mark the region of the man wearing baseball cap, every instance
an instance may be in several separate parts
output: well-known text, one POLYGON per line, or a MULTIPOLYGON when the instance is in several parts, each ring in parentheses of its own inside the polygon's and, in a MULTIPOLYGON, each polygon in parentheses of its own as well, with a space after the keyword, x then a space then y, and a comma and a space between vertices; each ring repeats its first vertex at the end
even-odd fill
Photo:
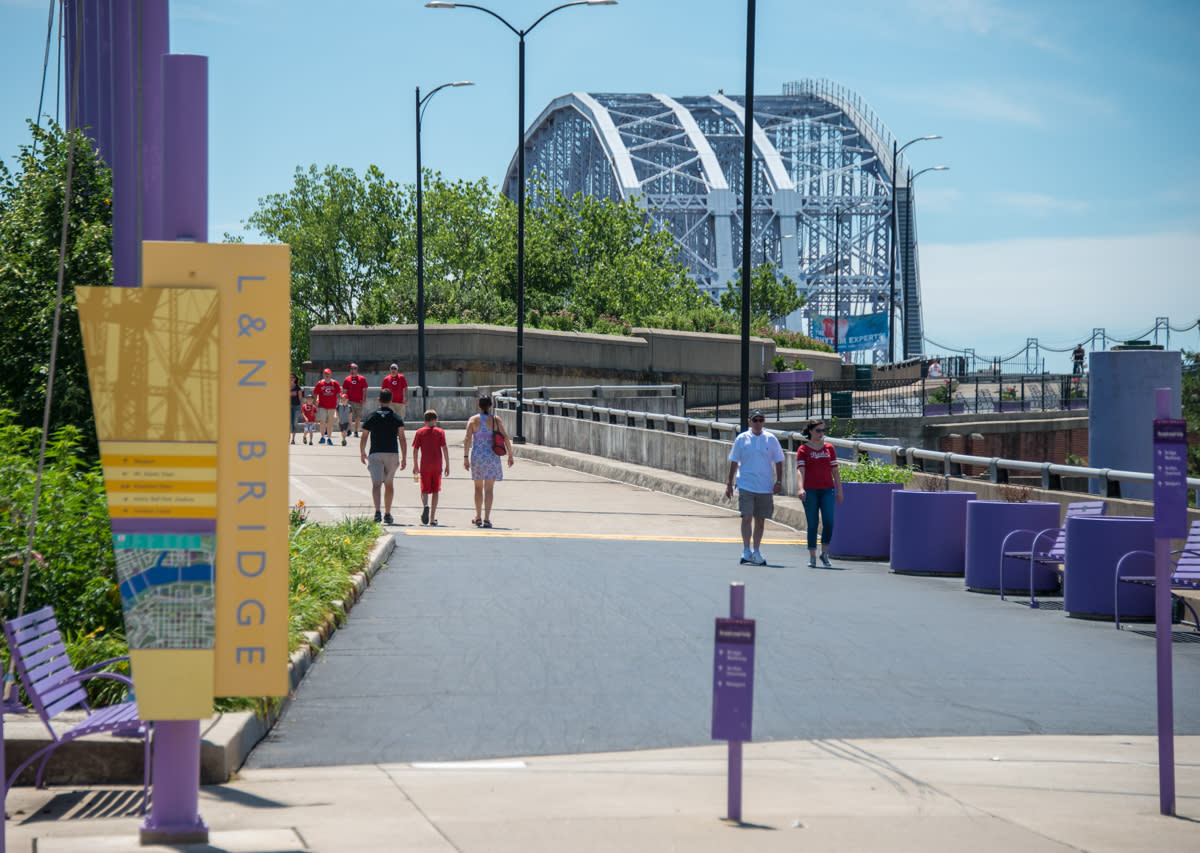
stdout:
POLYGON ((342 390, 346 393, 351 409, 351 422, 350 427, 354 437, 358 437, 360 428, 366 391, 368 387, 368 380, 359 371, 357 363, 350 363, 349 368, 350 372, 344 379, 342 383, 342 390))
POLYGON ((406 411, 408 383, 404 375, 399 372, 398 363, 391 363, 390 368, 390 373, 381 380, 381 389, 389 389, 392 393, 392 401, 390 406, 402 419, 406 411))
POLYGON ((760 410, 753 410, 749 417, 749 429, 736 437, 729 455, 729 465, 725 495, 732 499, 736 480, 743 546, 741 563, 761 566, 767 564, 759 550, 765 527, 765 521, 773 516, 773 496, 782 491, 784 453, 776 436, 764 430, 765 417, 760 410))
POLYGON ((316 398, 318 411, 317 419, 321 434, 321 438, 318 443, 332 445, 332 430, 337 423, 337 414, 336 410, 341 390, 338 382, 332 378, 332 370, 325 367, 321 380, 314 385, 313 393, 316 398))

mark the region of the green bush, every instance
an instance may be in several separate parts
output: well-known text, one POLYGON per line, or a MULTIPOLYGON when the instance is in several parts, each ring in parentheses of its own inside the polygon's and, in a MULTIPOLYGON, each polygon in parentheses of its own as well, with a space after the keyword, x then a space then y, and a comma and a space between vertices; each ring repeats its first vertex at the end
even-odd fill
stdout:
POLYGON ((839 465, 840 478, 844 482, 896 483, 906 484, 913 479, 913 470, 903 466, 898 466, 868 458, 865 458, 856 463, 848 463, 839 465))

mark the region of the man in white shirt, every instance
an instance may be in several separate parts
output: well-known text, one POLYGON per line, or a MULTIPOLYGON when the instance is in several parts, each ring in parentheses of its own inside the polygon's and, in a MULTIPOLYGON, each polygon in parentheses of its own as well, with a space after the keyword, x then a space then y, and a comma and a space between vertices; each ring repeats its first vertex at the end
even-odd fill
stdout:
POLYGON ((773 515, 773 495, 781 493, 782 485, 784 454, 778 440, 772 433, 764 431, 765 417, 759 409, 750 413, 749 429, 736 437, 728 458, 730 463, 727 479, 726 498, 732 498, 736 479, 743 545, 741 563, 767 565, 759 550, 765 527, 765 521, 773 515))

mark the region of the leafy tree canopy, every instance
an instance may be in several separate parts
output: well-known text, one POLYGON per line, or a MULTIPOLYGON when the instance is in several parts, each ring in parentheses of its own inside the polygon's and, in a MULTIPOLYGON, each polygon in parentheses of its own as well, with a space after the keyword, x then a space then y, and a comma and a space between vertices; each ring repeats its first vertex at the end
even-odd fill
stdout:
MULTIPOLYGON (((69 145, 68 135, 52 121, 41 128, 30 122, 31 142, 21 147, 11 169, 0 160, 0 362, 10 366, 0 377, 0 407, 13 411, 16 425, 41 427, 47 389, 69 145)), ((113 280, 111 249, 111 173, 80 132, 76 131, 62 309, 51 412, 52 427, 73 424, 80 428, 85 446, 94 451, 95 437, 83 349, 74 296, 75 285, 111 285, 113 280)))
MULTIPOLYGON (((751 288, 751 315, 759 325, 778 323, 805 305, 807 299, 798 292, 796 282, 786 275, 776 277, 774 264, 766 263, 752 269, 751 288)), ((742 302, 741 273, 739 269, 735 280, 728 284, 720 299, 721 307, 728 312, 740 315, 742 302)))

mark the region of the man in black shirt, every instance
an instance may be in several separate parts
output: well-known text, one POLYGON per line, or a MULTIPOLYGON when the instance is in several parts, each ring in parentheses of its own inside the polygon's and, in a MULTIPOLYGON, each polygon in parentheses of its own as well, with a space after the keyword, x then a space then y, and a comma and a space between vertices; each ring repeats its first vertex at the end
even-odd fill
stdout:
POLYGON ((394 492, 393 478, 397 470, 406 468, 407 450, 403 419, 390 406, 393 392, 385 388, 380 391, 379 399, 380 407, 363 421, 360 442, 361 461, 367 466, 372 482, 372 494, 375 510, 374 521, 393 524, 391 509, 394 492), (383 493, 384 511, 381 517, 380 507, 381 487, 383 493), (368 454, 368 439, 370 443, 370 450, 368 454))

